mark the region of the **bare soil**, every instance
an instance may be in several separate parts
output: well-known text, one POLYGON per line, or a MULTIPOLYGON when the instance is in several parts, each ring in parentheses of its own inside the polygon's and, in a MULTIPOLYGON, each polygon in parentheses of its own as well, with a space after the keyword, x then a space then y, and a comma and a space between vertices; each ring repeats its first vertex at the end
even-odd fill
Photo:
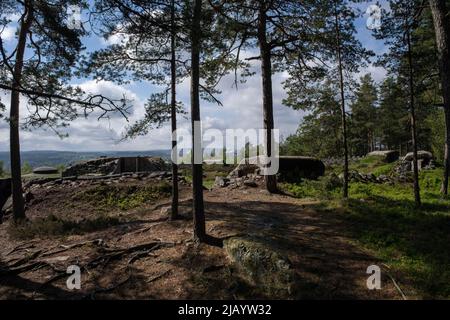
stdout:
MULTIPOLYGON (((14 227, 10 218, 0 226, 0 299, 215 299, 278 298, 264 296, 257 284, 246 280, 230 262, 223 248, 194 243, 192 228, 190 190, 188 185, 182 185, 180 212, 184 218, 174 221, 167 221, 167 207, 170 203, 169 197, 144 203, 137 208, 124 211, 116 208, 98 207, 95 203, 79 201, 74 203, 74 196, 94 186, 86 185, 65 185, 50 187, 41 186, 33 190, 34 199, 29 204, 27 215, 31 222, 51 216, 74 223, 73 228, 65 233, 36 235, 16 234, 21 230, 14 227), (69 290, 65 284, 69 275, 65 272, 69 265, 78 265, 81 269, 81 290, 69 290), (76 227, 95 220, 99 217, 115 218, 112 223, 94 224, 92 228, 76 227)), ((260 188, 218 189, 204 191, 208 234, 223 239, 234 236, 249 235, 264 240, 267 245, 287 256, 300 282, 300 294, 291 298, 316 299, 402 299, 390 278, 382 277, 382 290, 368 290, 366 284, 368 276, 367 267, 380 262, 345 236, 345 224, 338 213, 325 213, 317 209, 318 203, 296 199, 285 195, 270 195, 260 188)), ((141 185, 152 183, 148 181, 137 181, 130 184, 141 185)))

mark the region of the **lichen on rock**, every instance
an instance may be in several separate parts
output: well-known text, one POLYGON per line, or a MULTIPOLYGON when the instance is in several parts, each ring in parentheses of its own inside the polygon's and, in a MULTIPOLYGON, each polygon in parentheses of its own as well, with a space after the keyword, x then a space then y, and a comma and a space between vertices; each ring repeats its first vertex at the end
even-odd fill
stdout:
POLYGON ((259 239, 248 237, 234 237, 224 241, 224 248, 230 260, 234 263, 238 270, 242 272, 244 277, 250 281, 270 297, 279 297, 292 296, 295 290, 295 275, 291 267, 291 263, 287 257, 284 257, 259 239))

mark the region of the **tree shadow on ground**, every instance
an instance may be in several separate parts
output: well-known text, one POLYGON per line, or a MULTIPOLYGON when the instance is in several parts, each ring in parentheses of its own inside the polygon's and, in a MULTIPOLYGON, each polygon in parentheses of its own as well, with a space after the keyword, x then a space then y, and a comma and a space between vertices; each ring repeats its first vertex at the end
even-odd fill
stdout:
POLYGON ((409 274, 411 283, 422 291, 425 296, 432 298, 450 296, 450 271, 448 267, 450 263, 450 216, 439 213, 448 214, 448 206, 444 204, 424 204, 421 209, 414 208, 414 201, 397 201, 380 196, 376 196, 367 201, 350 200, 348 207, 348 213, 345 217, 348 226, 347 233, 369 246, 378 250, 388 259, 400 265, 409 274))
POLYGON ((10 270, 6 264, 0 261, 0 293, 3 299, 30 299, 36 297, 47 299, 69 299, 74 297, 74 293, 68 290, 64 290, 52 284, 45 284, 33 281, 22 277, 13 270, 10 270))
POLYGON ((217 220, 220 226, 213 226, 213 230, 220 230, 221 236, 240 235, 251 236, 254 240, 288 257, 299 280, 300 298, 307 299, 366 299, 383 297, 384 293, 368 291, 366 285, 367 276, 366 272, 367 267, 377 262, 375 258, 363 252, 342 237, 342 231, 345 227, 342 218, 325 213, 319 212, 311 208, 290 203, 251 201, 245 201, 234 203, 208 202, 206 206, 207 210, 207 219, 217 220))

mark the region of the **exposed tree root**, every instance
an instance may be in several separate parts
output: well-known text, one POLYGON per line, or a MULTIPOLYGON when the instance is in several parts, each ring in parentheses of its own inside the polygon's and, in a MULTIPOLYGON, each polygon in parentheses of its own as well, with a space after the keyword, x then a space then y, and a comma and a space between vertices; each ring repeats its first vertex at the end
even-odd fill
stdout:
POLYGON ((104 240, 102 239, 93 239, 95 240, 91 240, 73 244, 71 245, 60 245, 52 248, 45 252, 41 255, 43 257, 52 255, 56 254, 70 250, 74 248, 81 247, 85 245, 92 244, 96 244, 94 245, 100 246, 104 245, 104 240), (55 251, 50 251, 57 248, 63 248, 55 251))
POLYGON ((147 283, 150 283, 155 281, 170 273, 173 270, 171 269, 168 270, 154 277, 149 279, 148 281, 147 279, 147 283))

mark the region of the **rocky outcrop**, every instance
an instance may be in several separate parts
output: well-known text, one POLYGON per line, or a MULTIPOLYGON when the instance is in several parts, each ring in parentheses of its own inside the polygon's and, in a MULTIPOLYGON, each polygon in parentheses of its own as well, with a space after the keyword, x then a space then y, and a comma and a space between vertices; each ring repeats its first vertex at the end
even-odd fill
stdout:
POLYGON ((324 163, 320 160, 315 158, 310 157, 292 156, 280 156, 279 159, 279 179, 283 181, 293 182, 297 182, 303 179, 317 179, 325 174, 325 167, 324 163))
MULTIPOLYGON (((431 152, 425 151, 421 150, 423 151, 418 151, 417 156, 418 156, 418 160, 425 160, 429 161, 433 159, 433 156, 431 152)), ((410 152, 404 156, 402 160, 405 161, 413 161, 413 152, 410 152)))
POLYGON ((283 256, 259 240, 248 237, 234 237, 224 241, 224 248, 229 258, 236 267, 248 280, 256 285, 264 291, 270 296, 291 296, 295 291, 295 274, 293 270, 289 259, 283 256))
POLYGON ((231 189, 242 188, 256 188, 261 185, 262 185, 264 181, 264 177, 260 175, 256 174, 251 174, 241 177, 216 177, 215 180, 214 187, 225 188, 227 187, 231 189))
POLYGON ((163 159, 156 157, 130 157, 124 158, 101 158, 82 162, 69 167, 63 171, 62 176, 65 177, 91 175, 111 175, 125 173, 147 172, 166 171, 167 166, 163 159))
POLYGON ((59 170, 53 167, 39 167, 34 169, 33 168, 33 173, 36 174, 57 174, 59 170))
POLYGON ((398 160, 400 156, 400 154, 398 151, 392 150, 387 150, 385 151, 376 151, 370 152, 367 156, 375 157, 379 157, 381 158, 383 162, 390 163, 392 163, 398 160))
MULTIPOLYGON (((405 175, 413 171, 413 153, 411 152, 404 156, 398 163, 394 169, 394 172, 398 175, 405 175)), ((427 151, 418 151, 418 166, 419 170, 432 170, 436 168, 432 153, 427 151)))
MULTIPOLYGON (((291 156, 282 156, 278 158, 279 164, 278 176, 280 180, 287 181, 297 182, 304 178, 309 179, 316 179, 319 177, 324 175, 325 171, 325 165, 321 160, 309 157, 291 156)), ((251 175, 260 175, 263 167, 264 158, 260 156, 258 157, 254 157, 242 160, 234 170, 229 174, 227 178, 230 179, 242 178, 251 175)))

